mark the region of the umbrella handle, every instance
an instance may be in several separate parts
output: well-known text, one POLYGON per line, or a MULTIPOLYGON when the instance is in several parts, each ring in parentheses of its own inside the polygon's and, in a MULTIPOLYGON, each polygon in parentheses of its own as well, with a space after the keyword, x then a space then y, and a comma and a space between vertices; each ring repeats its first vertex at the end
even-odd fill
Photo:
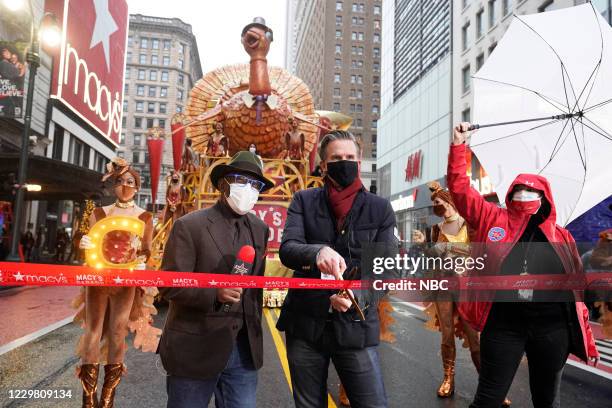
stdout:
POLYGON ((576 116, 583 116, 583 112, 578 112, 571 114, 566 114, 556 115, 545 117, 512 121, 494 123, 486 124, 473 124, 468 128, 468 132, 482 128, 498 126, 513 124, 533 122, 537 121, 554 120, 558 120, 569 119, 576 116))

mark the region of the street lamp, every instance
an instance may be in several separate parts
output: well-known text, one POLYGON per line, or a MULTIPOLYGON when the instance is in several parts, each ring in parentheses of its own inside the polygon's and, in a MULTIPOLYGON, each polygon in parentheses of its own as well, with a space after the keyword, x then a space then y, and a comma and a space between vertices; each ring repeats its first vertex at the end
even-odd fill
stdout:
MULTIPOLYGON (((37 69, 40 64, 39 47, 39 41, 50 47, 58 46, 61 35, 55 15, 46 12, 38 25, 34 24, 34 15, 31 1, 19 0, 3 0, 4 7, 12 11, 23 10, 27 1, 31 17, 31 42, 26 57, 29 69, 28 87, 27 92, 21 148, 17 184, 21 186, 27 186, 26 178, 29 150, 29 136, 31 125, 32 107, 37 69)), ((16 192, 14 214, 12 229, 11 249, 6 261, 20 261, 18 250, 20 238, 20 231, 26 188, 18 188, 16 192)))

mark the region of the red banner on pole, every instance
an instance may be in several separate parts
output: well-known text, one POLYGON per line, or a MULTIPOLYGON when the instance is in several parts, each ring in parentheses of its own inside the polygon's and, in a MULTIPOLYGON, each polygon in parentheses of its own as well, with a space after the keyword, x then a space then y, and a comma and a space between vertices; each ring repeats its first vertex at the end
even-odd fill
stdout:
POLYGON ((181 167, 182 163, 182 157, 184 149, 185 138, 186 138, 184 125, 184 121, 185 115, 178 113, 173 116, 171 126, 172 138, 173 160, 174 170, 179 171, 181 167))
POLYGON ((161 170, 162 155, 165 137, 164 139, 164 130, 158 127, 155 127, 148 130, 147 135, 147 144, 149 156, 149 161, 151 180, 152 203, 155 205, 156 201, 161 170))

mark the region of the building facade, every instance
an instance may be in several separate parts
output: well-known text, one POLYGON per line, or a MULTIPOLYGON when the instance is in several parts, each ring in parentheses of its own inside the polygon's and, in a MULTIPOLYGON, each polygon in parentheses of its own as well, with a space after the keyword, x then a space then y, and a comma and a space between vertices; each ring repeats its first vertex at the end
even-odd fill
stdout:
POLYGON ((149 128, 158 126, 166 130, 166 139, 163 151, 162 168, 158 190, 157 204, 165 203, 166 176, 173 168, 170 122, 173 115, 183 111, 192 87, 202 76, 202 71, 197 44, 190 25, 177 18, 166 18, 137 15, 130 15, 126 60, 123 112, 123 123, 119 149, 119 155, 124 157, 134 165, 141 173, 142 187, 137 197, 137 204, 145 207, 152 203, 151 192, 151 179, 146 139, 146 133, 149 128))
POLYGON ((395 210, 401 239, 409 240, 412 228, 424 229, 433 222, 427 185, 429 181, 437 180, 444 184, 451 122, 451 1, 400 0, 383 2, 382 87, 382 115, 378 125, 378 151, 377 164, 380 195, 390 199, 395 210))
POLYGON ((291 37, 287 39, 287 51, 291 59, 286 66, 309 86, 317 110, 329 110, 343 113, 352 117, 353 121, 350 131, 361 140, 363 150, 362 177, 365 187, 376 191, 376 155, 377 125, 380 109, 380 89, 382 30, 382 0, 314 0, 292 0, 289 8, 290 12, 288 26, 291 37))

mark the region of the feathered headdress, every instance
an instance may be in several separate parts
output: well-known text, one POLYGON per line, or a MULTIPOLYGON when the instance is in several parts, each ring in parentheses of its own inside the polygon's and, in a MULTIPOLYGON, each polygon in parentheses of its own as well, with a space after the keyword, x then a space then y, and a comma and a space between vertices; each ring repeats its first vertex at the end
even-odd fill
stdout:
POLYGON ((455 207, 452 197, 450 193, 447 189, 442 188, 442 186, 436 181, 428 183, 428 187, 431 192, 431 199, 432 201, 438 198, 446 202, 455 207))
POLYGON ((140 187, 140 176, 138 171, 131 167, 130 163, 123 158, 119 157, 114 157, 106 166, 107 171, 102 178, 102 183, 106 182, 109 178, 115 179, 120 177, 128 172, 132 174, 136 181, 136 186, 138 190, 140 187))

